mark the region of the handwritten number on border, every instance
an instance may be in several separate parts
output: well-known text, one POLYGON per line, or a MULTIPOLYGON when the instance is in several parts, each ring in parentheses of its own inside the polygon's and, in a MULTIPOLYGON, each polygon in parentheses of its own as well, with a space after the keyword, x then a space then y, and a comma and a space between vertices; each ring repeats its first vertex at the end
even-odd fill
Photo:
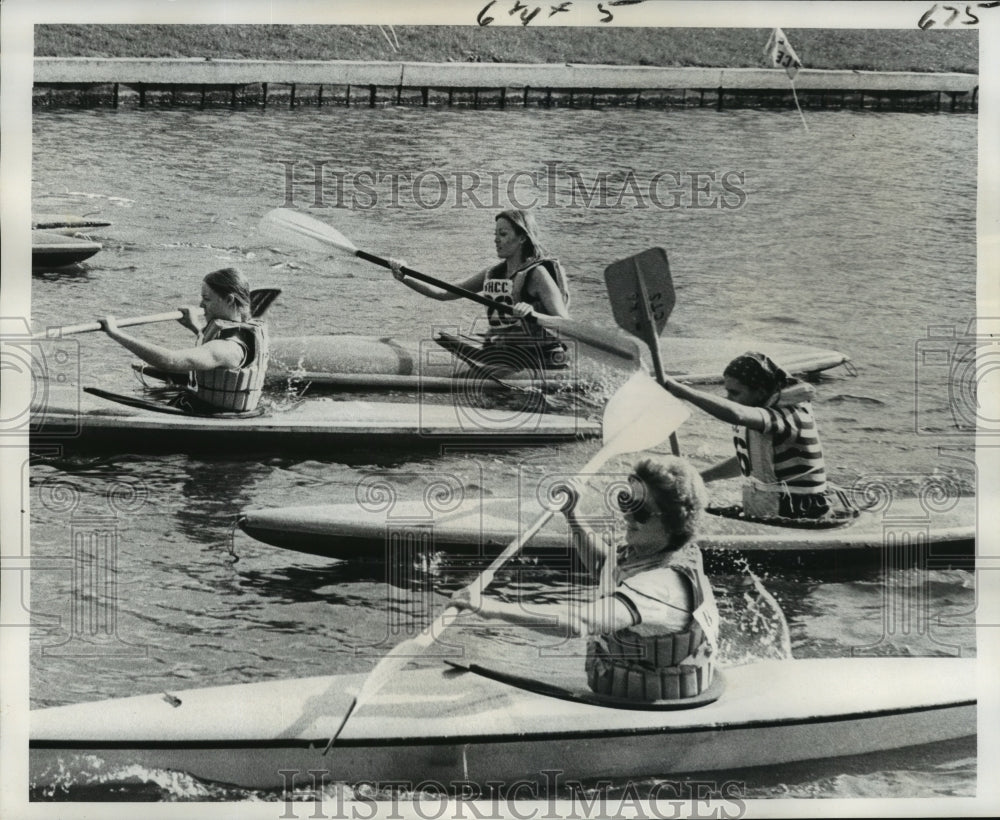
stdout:
MULTIPOLYGON (((513 5, 507 10, 510 17, 520 13, 521 24, 525 26, 529 25, 542 10, 542 6, 532 6, 519 0, 513 0, 513 5)), ((620 5, 636 5, 643 0, 605 0, 596 3, 596 7, 601 16, 599 22, 604 23, 610 23, 614 18, 609 8, 620 5)), ((498 0, 490 0, 477 14, 476 21, 480 27, 490 26, 496 18, 487 13, 497 4, 498 0)), ((574 0, 559 0, 555 5, 549 5, 547 17, 550 18, 558 14, 570 12, 574 0)))
POLYGON ((980 19, 972 10, 983 10, 1000 6, 1000 0, 993 2, 982 2, 971 4, 966 4, 963 11, 957 6, 935 4, 923 14, 918 22, 918 26, 922 31, 935 26, 949 27, 955 25, 957 20, 959 25, 970 26, 978 25, 980 19))

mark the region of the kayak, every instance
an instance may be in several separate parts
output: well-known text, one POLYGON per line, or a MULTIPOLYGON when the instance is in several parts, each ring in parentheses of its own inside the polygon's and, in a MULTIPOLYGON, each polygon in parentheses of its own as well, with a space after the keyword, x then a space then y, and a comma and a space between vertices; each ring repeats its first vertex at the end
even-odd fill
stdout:
POLYGON ((165 407, 166 413, 83 396, 78 405, 53 401, 32 407, 32 447, 47 445, 176 452, 200 448, 210 451, 245 449, 251 451, 306 448, 317 457, 335 455, 342 449, 382 447, 437 448, 444 444, 477 444, 502 443, 508 446, 528 446, 600 436, 601 422, 568 415, 464 406, 457 403, 341 401, 325 398, 311 398, 284 409, 273 409, 251 417, 228 414, 217 416, 186 415, 165 407))
MULTIPOLYGON (((468 368, 431 339, 421 341, 346 334, 272 338, 268 381, 300 380, 318 386, 374 389, 379 388, 441 390, 454 389, 456 375, 465 374, 468 368)), ((763 350, 789 372, 798 375, 809 375, 847 364, 850 358, 838 351, 796 344, 748 339, 703 339, 668 337, 662 340, 663 357, 669 373, 689 383, 720 383, 724 367, 735 357, 749 350, 763 350)), ((544 370, 544 376, 532 378, 526 371, 502 378, 505 383, 524 386, 561 388, 601 379, 601 371, 585 356, 576 356, 565 370, 544 370)), ((491 387, 493 383, 479 379, 484 386, 491 387)))
POLYGON ((91 257, 102 249, 102 244, 93 241, 46 230, 32 230, 32 267, 48 269, 61 267, 77 263, 91 257))
POLYGON ((722 670, 719 698, 688 708, 613 708, 567 690, 557 697, 545 688, 536 692, 521 679, 475 665, 404 670, 354 712, 328 753, 324 751, 365 679, 365 674, 322 676, 167 692, 36 710, 30 712, 29 768, 32 786, 38 788, 96 774, 104 784, 145 769, 185 772, 202 780, 260 789, 306 787, 318 781, 395 785, 432 782, 457 788, 462 784, 512 785, 517 781, 537 782, 557 771, 563 782, 598 778, 659 776, 771 766, 903 748, 974 736, 977 730, 976 659, 871 657, 862 659, 771 660, 722 670))
MULTIPOLYGON (((267 380, 273 386, 286 387, 289 381, 308 382, 311 388, 378 389, 449 391, 472 380, 478 392, 510 388, 553 390, 568 389, 603 379, 601 368, 584 357, 573 361, 567 369, 545 371, 540 375, 521 372, 503 376, 501 382, 468 373, 468 368, 432 340, 421 341, 346 334, 302 337, 279 337, 272 339, 267 380)), ((787 343, 774 343, 757 340, 671 338, 663 339, 664 357, 670 361, 666 371, 691 384, 721 383, 723 370, 731 359, 748 350, 766 350, 790 372, 802 376, 810 376, 843 365, 849 366, 849 357, 837 351, 787 343)), ((135 370, 144 376, 170 382, 174 377, 143 364, 135 364, 135 370)))
MULTIPOLYGON (((376 558, 384 556, 386 543, 429 543, 439 552, 495 556, 542 512, 537 502, 522 503, 515 499, 458 499, 448 510, 432 512, 423 502, 398 501, 387 514, 383 507, 366 509, 360 502, 241 510, 237 523, 252 538, 279 547, 336 559, 376 558), (403 539, 393 538, 403 532, 423 537, 403 539)), ((960 566, 975 559, 976 498, 963 497, 950 510, 928 511, 918 498, 894 499, 886 511, 866 510, 836 526, 820 527, 783 526, 713 514, 705 515, 698 542, 707 553, 749 552, 775 559, 803 561, 813 558, 856 563, 874 560, 912 560, 960 566)), ((530 556, 565 560, 572 550, 566 519, 557 514, 524 548, 530 556)))
POLYGON ((112 224, 108 221, 92 217, 63 214, 36 213, 32 215, 32 229, 50 230, 62 233, 67 232, 77 232, 99 227, 107 227, 112 224))

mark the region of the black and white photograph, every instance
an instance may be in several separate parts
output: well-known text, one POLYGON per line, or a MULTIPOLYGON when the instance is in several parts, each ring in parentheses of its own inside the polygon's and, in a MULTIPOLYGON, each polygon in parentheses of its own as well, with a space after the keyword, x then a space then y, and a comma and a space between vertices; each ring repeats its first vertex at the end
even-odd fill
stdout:
POLYGON ((169 815, 289 818, 996 816, 999 542, 990 511, 1000 495, 1000 107, 1000 2, 676 2, 672 0, 456 0, 373 3, 7 0, 0 9, 1 273, 0 288, 0 702, 0 814, 7 818, 135 816, 136 804, 183 804, 169 815))

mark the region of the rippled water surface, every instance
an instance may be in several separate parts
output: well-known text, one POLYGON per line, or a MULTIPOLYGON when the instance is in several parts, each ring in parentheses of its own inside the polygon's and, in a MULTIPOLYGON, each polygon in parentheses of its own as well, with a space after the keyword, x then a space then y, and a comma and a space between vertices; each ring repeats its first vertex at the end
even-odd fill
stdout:
MULTIPOLYGON (((337 205, 337 174, 344 180, 341 199, 354 207, 315 209, 361 249, 404 258, 415 268, 455 280, 491 262, 494 205, 486 188, 477 189, 482 206, 420 207, 434 202, 439 177, 426 175, 416 197, 405 184, 394 202, 386 184, 365 197, 363 171, 416 175, 435 170, 449 185, 462 173, 497 179, 502 199, 510 182, 518 195, 540 197, 543 232, 572 277, 575 318, 610 323, 603 268, 613 261, 657 244, 668 251, 678 302, 664 332, 663 356, 670 358, 670 337, 750 337, 835 348, 849 354, 857 375, 835 370, 818 384, 815 404, 832 478, 845 487, 863 479, 901 496, 916 496, 930 482, 949 495, 975 493, 971 437, 957 429, 947 388, 975 303, 976 118, 968 116, 811 112, 805 133, 795 113, 617 110, 495 111, 315 108, 265 111, 45 111, 34 115, 33 210, 101 214, 113 223, 95 233, 104 250, 78 267, 33 276, 33 328, 168 310, 196 298, 204 272, 238 264, 257 285, 276 285, 284 290, 269 314, 273 334, 344 332, 426 339, 432 326, 469 324, 478 314, 475 305, 431 302, 400 286, 380 268, 343 256, 280 249, 255 230, 260 217, 292 196, 299 205, 313 204, 316 163, 326 162, 326 204, 337 205), (659 207, 643 193, 657 173, 704 181, 714 195, 724 174, 738 181, 740 208, 699 207, 686 193, 680 207, 659 207), (603 207, 572 202, 574 172, 589 185, 605 172, 613 197, 603 207), (515 171, 550 175, 539 187, 515 171), (620 196, 631 176, 641 195, 620 196)), ((453 475, 469 492, 503 496, 531 485, 549 470, 573 470, 594 452, 592 441, 545 449, 458 451, 435 456, 388 452, 376 442, 365 452, 317 458, 236 454, 42 457, 31 466, 30 534, 34 554, 59 559, 69 556, 74 531, 110 521, 117 534, 114 642, 71 625, 74 578, 68 566, 34 573, 31 697, 36 707, 217 684, 368 669, 401 624, 404 634, 482 568, 435 557, 406 568, 392 585, 380 562, 340 563, 280 550, 232 532, 242 508, 352 500, 359 479, 388 475, 401 498, 415 497, 432 478, 453 475)), ((837 572, 779 569, 764 576, 763 583, 786 610, 795 657, 850 657, 860 647, 873 654, 973 655, 975 593, 971 572, 841 567, 837 572), (887 630, 882 617, 888 596, 921 603, 905 629, 887 630)), ((950 796, 975 794, 975 743, 737 774, 752 797, 950 796)), ((743 573, 735 567, 715 580, 727 626, 724 657, 730 664, 774 652, 773 644, 749 628, 743 573)), ((79 336, 83 383, 132 391, 131 356, 100 335, 79 336)), ((134 786, 136 799, 253 799, 259 796, 169 773, 140 773, 155 785, 134 786)), ((679 432, 681 451, 701 466, 730 454, 730 431, 696 412, 679 432)), ((560 573, 523 561, 498 579, 497 594, 526 593, 540 600, 568 593, 560 573)), ((475 634, 475 649, 511 664, 531 664, 534 633, 475 634)), ((67 783, 68 795, 83 799, 114 799, 116 785, 67 783)), ((185 333, 167 324, 142 330, 143 337, 179 345, 185 333)), ((715 498, 731 503, 736 486, 719 485, 715 498)))

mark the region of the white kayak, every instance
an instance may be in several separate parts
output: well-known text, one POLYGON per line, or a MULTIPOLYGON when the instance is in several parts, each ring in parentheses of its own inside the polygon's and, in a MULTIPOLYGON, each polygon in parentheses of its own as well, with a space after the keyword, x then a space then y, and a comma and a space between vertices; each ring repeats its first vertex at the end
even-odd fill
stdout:
POLYGON ((30 777, 34 788, 71 780, 79 773, 96 773, 104 784, 145 769, 186 772, 200 779, 250 788, 307 787, 322 775, 326 782, 477 784, 537 781, 545 771, 558 771, 563 781, 634 776, 663 776, 784 764, 903 748, 976 735, 976 659, 943 658, 867 658, 769 661, 722 670, 723 690, 716 701, 681 709, 616 708, 528 690, 517 679, 501 680, 471 671, 443 666, 402 672, 354 713, 328 753, 323 752, 367 676, 362 674, 283 680, 171 692, 37 710, 30 714, 30 777))
MULTIPOLYGON (((277 337, 272 340, 268 381, 284 381, 294 378, 320 386, 369 389, 382 388, 438 390, 454 388, 456 377, 468 369, 431 339, 422 341, 346 334, 302 337, 277 337)), ((731 359, 749 350, 763 350, 789 372, 798 375, 818 373, 848 363, 848 357, 838 351, 789 343, 747 339, 704 339, 665 337, 661 344, 667 371, 689 383, 717 383, 722 381, 722 371, 731 359)), ((514 385, 556 389, 602 379, 598 365, 582 355, 574 358, 567 369, 546 371, 534 377, 522 371, 503 380, 514 385)))
POLYGON ((416 448, 465 443, 503 443, 511 447, 528 446, 600 436, 601 421, 522 409, 492 409, 466 406, 453 402, 434 404, 425 401, 407 402, 340 401, 321 398, 306 399, 291 407, 249 416, 196 416, 129 406, 86 395, 79 405, 50 402, 32 408, 32 446, 54 444, 69 446, 178 452, 203 447, 211 451, 241 449, 246 451, 304 449, 319 457, 335 455, 343 449, 398 447, 416 448))
MULTIPOLYGON (((542 512, 537 501, 523 502, 516 499, 463 498, 459 496, 445 502, 396 501, 387 509, 383 503, 363 504, 361 499, 346 503, 243 509, 237 523, 249 536, 275 546, 337 559, 385 557, 386 544, 424 544, 438 552, 495 556, 542 512)), ((856 563, 866 560, 902 559, 904 549, 920 553, 909 557, 922 563, 948 560, 951 565, 968 563, 974 559, 976 526, 976 498, 955 498, 951 507, 926 508, 919 498, 894 498, 886 508, 861 511, 857 517, 836 526, 817 527, 784 526, 714 514, 705 515, 698 542, 705 551, 771 553, 801 561, 811 553, 835 555, 840 560, 856 563)), ((529 555, 565 559, 573 550, 564 517, 557 515, 524 548, 529 555)), ((617 519, 609 516, 606 525, 612 527, 617 519)), ((601 527, 596 519, 590 526, 601 527)))
POLYGON ((67 236, 54 231, 42 230, 31 230, 32 248, 32 267, 38 269, 48 269, 62 267, 80 262, 94 255, 103 248, 100 243, 74 236, 67 236))

